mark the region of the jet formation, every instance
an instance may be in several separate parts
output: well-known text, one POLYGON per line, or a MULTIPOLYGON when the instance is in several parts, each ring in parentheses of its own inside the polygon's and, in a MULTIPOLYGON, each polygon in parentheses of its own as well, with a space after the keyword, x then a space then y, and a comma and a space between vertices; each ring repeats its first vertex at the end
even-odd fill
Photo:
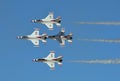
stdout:
MULTIPOLYGON (((41 36, 39 33, 39 28, 37 28, 32 32, 33 33, 28 35, 22 36, 17 36, 17 39, 23 39, 31 41, 34 45, 34 47, 39 47, 39 41, 42 41, 44 43, 48 42, 45 40, 49 39, 56 40, 60 43, 60 46, 65 46, 65 41, 67 41, 71 43, 72 43, 73 35, 74 34, 70 33, 67 35, 65 35, 65 31, 64 28, 61 28, 60 32, 58 34, 54 35, 48 35, 45 33, 44 32, 41 36)), ((55 69, 55 63, 58 63, 58 65, 62 65, 62 58, 64 57, 60 56, 59 55, 56 59, 55 57, 55 53, 54 51, 50 51, 49 55, 47 57, 43 58, 34 59, 31 61, 36 62, 42 62, 48 64, 48 65, 52 70, 55 69)), ((58 18, 54 19, 54 14, 50 12, 46 18, 42 19, 36 19, 32 20, 33 23, 37 23, 44 24, 48 27, 49 30, 53 30, 54 26, 53 28, 53 24, 56 24, 59 28, 61 25, 61 17, 56 17, 58 18)))

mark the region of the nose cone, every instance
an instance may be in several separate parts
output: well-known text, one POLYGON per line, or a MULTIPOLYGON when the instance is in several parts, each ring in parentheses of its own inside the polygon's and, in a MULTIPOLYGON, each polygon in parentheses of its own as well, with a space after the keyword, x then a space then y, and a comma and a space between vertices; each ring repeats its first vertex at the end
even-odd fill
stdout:
POLYGON ((20 36, 17 36, 17 39, 20 39, 20 36))
POLYGON ((22 36, 17 36, 17 39, 22 39, 22 36))
POLYGON ((19 39, 19 36, 15 37, 18 39, 19 39))
POLYGON ((38 20, 32 20, 33 24, 34 23, 38 20))
POLYGON ((35 62, 35 59, 31 60, 34 62, 35 62))

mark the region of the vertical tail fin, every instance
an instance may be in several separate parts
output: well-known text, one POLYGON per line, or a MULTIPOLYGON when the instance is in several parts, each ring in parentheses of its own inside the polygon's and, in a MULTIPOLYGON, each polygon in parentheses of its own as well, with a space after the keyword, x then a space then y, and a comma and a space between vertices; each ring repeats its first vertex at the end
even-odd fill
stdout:
POLYGON ((56 23, 56 25, 60 27, 62 25, 60 23, 56 23))

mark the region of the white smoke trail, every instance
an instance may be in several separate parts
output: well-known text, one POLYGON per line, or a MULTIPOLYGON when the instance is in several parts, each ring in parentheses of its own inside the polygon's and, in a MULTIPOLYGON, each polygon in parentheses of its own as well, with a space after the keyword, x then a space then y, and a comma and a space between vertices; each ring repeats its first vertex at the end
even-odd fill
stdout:
POLYGON ((113 39, 115 40, 111 40, 107 39, 109 40, 105 39, 77 39, 83 41, 87 41, 98 42, 102 42, 115 43, 120 43, 120 40, 113 39))
POLYGON ((78 24, 92 24, 105 25, 120 25, 120 22, 75 22, 78 24))
POLYGON ((102 60, 97 59, 93 60, 74 60, 69 62, 73 62, 86 64, 120 64, 120 59, 114 59, 102 60))

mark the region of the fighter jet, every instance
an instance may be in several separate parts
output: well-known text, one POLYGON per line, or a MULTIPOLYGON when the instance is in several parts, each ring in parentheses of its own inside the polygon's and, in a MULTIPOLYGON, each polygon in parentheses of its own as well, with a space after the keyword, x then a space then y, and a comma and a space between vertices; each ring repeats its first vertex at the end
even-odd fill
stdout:
POLYGON ((56 17, 58 18, 54 19, 54 16, 52 12, 50 12, 46 18, 39 20, 41 19, 37 20, 37 19, 31 21, 34 23, 39 23, 44 24, 51 30, 53 30, 53 24, 56 24, 57 26, 61 26, 60 22, 61 24, 61 17, 56 17))
POLYGON ((60 56, 59 55, 56 59, 55 57, 55 52, 54 51, 50 51, 49 55, 47 57, 43 58, 34 59, 31 61, 36 62, 40 62, 47 63, 51 70, 54 70, 55 68, 55 63, 58 63, 58 65, 62 65, 62 58, 64 57, 60 56))
POLYGON ((56 40, 61 44, 59 45, 64 46, 65 44, 66 39, 68 42, 72 43, 72 33, 71 33, 67 35, 65 35, 65 30, 62 28, 60 32, 56 35, 50 36, 47 37, 54 40, 56 40))
POLYGON ((48 36, 46 35, 48 34, 43 33, 45 34, 39 35, 39 29, 37 27, 33 32, 32 34, 24 36, 17 36, 18 39, 24 39, 29 40, 36 46, 34 47, 39 47, 39 40, 40 40, 44 43, 48 42, 46 40, 48 36))

